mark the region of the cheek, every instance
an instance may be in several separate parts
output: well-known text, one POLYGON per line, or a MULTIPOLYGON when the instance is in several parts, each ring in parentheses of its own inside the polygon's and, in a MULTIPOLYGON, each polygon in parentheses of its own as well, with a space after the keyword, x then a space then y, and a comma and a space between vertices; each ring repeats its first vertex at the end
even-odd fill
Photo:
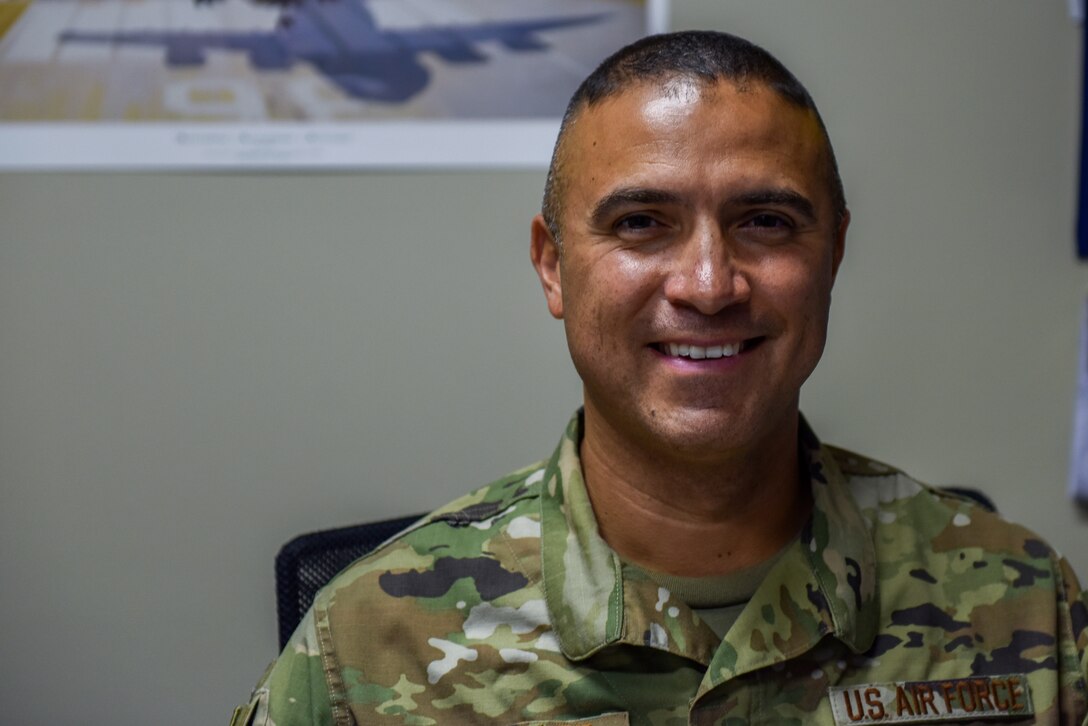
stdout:
POLYGON ((618 377, 631 355, 630 346, 639 340, 639 331, 651 312, 654 289, 651 267, 627 255, 612 252, 594 260, 590 264, 571 265, 564 275, 563 295, 565 311, 564 320, 569 348, 577 368, 606 366, 613 369, 612 375, 618 377))
POLYGON ((797 332, 807 338, 823 339, 826 326, 830 301, 831 279, 830 272, 824 273, 823 268, 794 261, 789 264, 779 264, 774 274, 767 277, 764 289, 764 299, 777 313, 798 328, 797 332))
POLYGON ((580 266, 578 270, 564 279, 564 299, 566 304, 580 310, 583 320, 601 322, 633 317, 642 306, 653 297, 658 282, 654 266, 636 256, 616 251, 595 260, 590 264, 580 266))
POLYGON ((599 294, 619 313, 633 318, 656 296, 662 294, 667 274, 663 269, 667 265, 662 261, 648 256, 620 251, 610 255, 607 265, 600 266, 595 277, 594 294, 599 294))
POLYGON ((572 271, 564 276, 563 298, 565 313, 564 320, 569 347, 577 367, 582 358, 596 356, 605 346, 605 331, 615 327, 608 322, 614 293, 611 280, 586 275, 584 270, 572 271))

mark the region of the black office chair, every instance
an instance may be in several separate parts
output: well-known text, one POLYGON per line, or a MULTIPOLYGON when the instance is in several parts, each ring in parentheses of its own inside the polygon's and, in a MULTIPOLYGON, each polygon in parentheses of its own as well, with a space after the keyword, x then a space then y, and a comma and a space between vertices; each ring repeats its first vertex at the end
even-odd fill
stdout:
POLYGON ((944 491, 972 500, 990 512, 997 512, 996 506, 990 497, 979 490, 973 488, 957 486, 940 487, 944 491))
POLYGON ((391 537, 420 519, 423 513, 410 516, 313 532, 296 537, 282 547, 275 560, 275 576, 280 649, 284 647, 318 592, 329 580, 348 565, 372 550, 391 537))

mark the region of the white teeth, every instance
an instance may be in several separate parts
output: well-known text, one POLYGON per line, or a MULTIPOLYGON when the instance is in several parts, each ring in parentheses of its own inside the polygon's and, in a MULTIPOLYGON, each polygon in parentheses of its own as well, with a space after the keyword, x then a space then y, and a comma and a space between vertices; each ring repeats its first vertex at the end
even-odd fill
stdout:
POLYGON ((695 360, 708 359, 716 359, 724 357, 732 357, 738 354, 742 347, 742 343, 705 346, 669 343, 668 351, 671 356, 678 357, 687 357, 695 360))

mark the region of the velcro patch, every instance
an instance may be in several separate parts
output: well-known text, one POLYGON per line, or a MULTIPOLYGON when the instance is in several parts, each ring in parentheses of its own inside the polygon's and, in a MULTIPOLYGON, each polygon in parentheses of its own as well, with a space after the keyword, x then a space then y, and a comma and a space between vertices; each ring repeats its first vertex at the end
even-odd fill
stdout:
POLYGON ((1026 675, 1008 675, 941 680, 862 684, 851 686, 829 688, 829 694, 835 721, 838 726, 874 723, 922 723, 940 721, 1030 717, 1034 712, 1026 675))

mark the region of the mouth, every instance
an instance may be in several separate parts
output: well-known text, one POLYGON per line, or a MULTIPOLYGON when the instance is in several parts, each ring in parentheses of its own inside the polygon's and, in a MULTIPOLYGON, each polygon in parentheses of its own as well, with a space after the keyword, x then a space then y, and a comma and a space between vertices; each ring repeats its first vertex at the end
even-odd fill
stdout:
POLYGON ((762 336, 739 342, 704 345, 700 345, 680 343, 655 343, 651 345, 653 349, 665 356, 669 357, 696 360, 730 358, 752 349, 763 341, 762 336))

